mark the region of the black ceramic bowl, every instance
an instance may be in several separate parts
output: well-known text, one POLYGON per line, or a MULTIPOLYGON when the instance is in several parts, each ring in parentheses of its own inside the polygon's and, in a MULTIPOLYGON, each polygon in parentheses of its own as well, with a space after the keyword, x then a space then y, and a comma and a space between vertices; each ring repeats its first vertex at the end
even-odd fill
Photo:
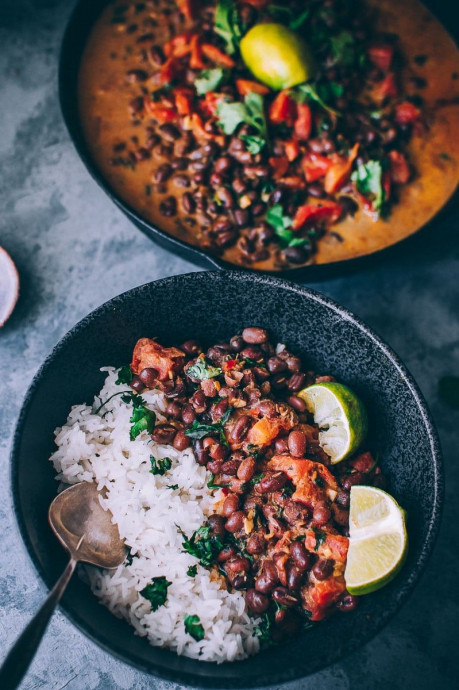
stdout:
POLYGON ((313 370, 331 373, 354 388, 367 405, 370 417, 372 441, 379 451, 384 472, 388 477, 391 492, 408 512, 410 548, 406 565, 391 585, 363 599, 355 612, 336 615, 283 646, 275 647, 246 661, 218 665, 179 657, 170 651, 151 647, 144 638, 137 637, 128 624, 113 617, 78 578, 73 579, 62 601, 62 608, 73 623, 98 644, 125 661, 162 678, 203 687, 236 688, 274 684, 304 677, 364 645, 402 605, 415 585, 431 551, 439 524, 443 487, 442 465, 439 444, 426 406, 414 381, 394 353, 352 314, 313 291, 267 277, 237 272, 204 272, 168 278, 133 289, 105 303, 76 325, 57 345, 36 376, 27 395, 15 433, 12 456, 14 503, 22 534, 35 566, 48 587, 52 585, 65 565, 65 554, 47 525, 47 510, 57 488, 49 456, 53 449, 53 429, 64 422, 71 405, 90 401, 105 379, 99 368, 105 365, 122 365, 130 360, 134 344, 141 336, 156 336, 164 344, 179 343, 192 336, 208 344, 230 336, 251 325, 267 328, 275 340, 287 343, 313 370))
MULTIPOLYGON (((83 133, 79 117, 77 86, 80 62, 87 39, 96 20, 109 0, 78 0, 65 32, 61 48, 59 67, 59 95, 62 113, 71 138, 80 157, 93 178, 110 198, 136 226, 149 238, 163 247, 203 268, 242 270, 260 273, 251 267, 241 267, 223 260, 198 247, 173 237, 159 226, 148 221, 114 191, 98 169, 92 158, 83 133)), ((388 258, 402 246, 411 245, 419 235, 418 231, 412 235, 388 247, 370 254, 343 261, 318 264, 272 272, 273 275, 294 280, 321 280, 352 272, 370 265, 376 265, 383 257, 388 258)), ((446 0, 437 0, 437 4, 444 4, 446 0)), ((434 3, 430 0, 425 3, 431 7, 434 3)))

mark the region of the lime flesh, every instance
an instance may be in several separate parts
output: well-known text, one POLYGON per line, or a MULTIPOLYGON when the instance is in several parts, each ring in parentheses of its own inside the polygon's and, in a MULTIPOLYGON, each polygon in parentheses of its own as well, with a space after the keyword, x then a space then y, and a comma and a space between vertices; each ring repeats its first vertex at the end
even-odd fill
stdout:
POLYGON ((287 89, 310 79, 313 75, 313 60, 306 44, 297 34, 282 24, 269 23, 256 25, 250 29, 240 42, 240 49, 242 58, 249 69, 258 80, 275 90, 287 89))
POLYGON ((354 595, 361 595, 373 592, 390 582, 400 570, 406 557, 408 542, 405 523, 405 513, 392 496, 386 492, 374 487, 358 485, 351 487, 349 532, 350 538, 345 574, 344 574, 347 590, 354 595))
POLYGON ((302 390, 298 394, 307 404, 308 411, 313 414, 315 423, 319 426, 319 442, 324 451, 330 456, 332 464, 338 463, 356 451, 364 439, 367 431, 367 415, 364 405, 352 390, 343 384, 335 382, 316 383, 302 390))

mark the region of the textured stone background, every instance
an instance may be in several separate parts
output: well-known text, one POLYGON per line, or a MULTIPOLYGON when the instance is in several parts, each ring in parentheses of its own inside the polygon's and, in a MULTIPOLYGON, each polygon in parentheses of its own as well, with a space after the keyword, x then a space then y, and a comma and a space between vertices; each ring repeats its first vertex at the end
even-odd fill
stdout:
MULTIPOLYGON (((61 0, 2 0, 0 7, 0 242, 14 257, 22 278, 21 298, 13 317, 0 333, 0 651, 1 658, 46 595, 23 547, 13 515, 9 484, 9 451, 12 433, 21 401, 38 366, 58 339, 87 312, 118 293, 152 279, 194 270, 193 266, 157 248, 141 235, 119 212, 91 180, 71 145, 60 115, 56 90, 56 67, 60 38, 72 4, 61 0)), ((441 535, 424 576, 406 607, 378 637, 348 659, 302 682, 289 685, 289 690, 304 688, 327 690, 405 688, 450 690, 459 683, 457 643, 459 608, 457 580, 459 532, 457 516, 457 495, 459 487, 458 440, 459 412, 447 407, 437 396, 437 380, 446 373, 459 373, 459 274, 458 211, 457 204, 431 231, 383 264, 360 274, 313 285, 360 315, 394 347, 417 379, 429 403, 440 432, 446 463, 446 501, 441 535)), ((145 689, 172 690, 173 684, 157 681, 115 660, 86 639, 58 611, 23 685, 24 689, 74 690, 145 689)), ((447 15, 448 2, 439 3, 447 15)))

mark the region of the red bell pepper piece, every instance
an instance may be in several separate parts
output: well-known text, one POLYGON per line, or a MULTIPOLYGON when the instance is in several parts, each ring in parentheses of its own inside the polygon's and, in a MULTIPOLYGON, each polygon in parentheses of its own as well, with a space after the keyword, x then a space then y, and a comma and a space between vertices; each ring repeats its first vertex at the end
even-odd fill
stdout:
POLYGON ((374 96, 377 100, 382 101, 386 98, 392 98, 398 96, 398 87, 395 76, 393 72, 389 72, 382 81, 377 84, 374 90, 374 96))
POLYGON ((213 134, 205 129, 203 121, 201 116, 197 113, 192 113, 191 118, 192 130, 197 138, 206 139, 211 139, 215 141, 218 145, 223 146, 225 142, 225 137, 222 135, 213 134))
POLYGON ((202 52, 210 61, 215 63, 223 67, 230 68, 234 67, 235 63, 233 59, 228 55, 219 49, 215 46, 211 44, 202 44, 202 52))
POLYGON ((177 62, 176 57, 170 57, 161 67, 159 74, 159 80, 161 84, 171 83, 181 69, 181 66, 177 62))
POLYGON ((269 157, 269 164, 273 171, 273 177, 277 179, 283 177, 286 173, 288 169, 289 165, 289 161, 287 157, 283 156, 279 157, 269 157))
POLYGON ((163 46, 163 51, 166 57, 183 57, 191 52, 191 38, 194 35, 188 32, 187 33, 179 34, 175 36, 163 46))
POLYGON ((407 183, 410 177, 410 170, 409 165, 404 155, 398 151, 394 150, 388 153, 390 168, 390 177, 393 182, 397 184, 403 184, 407 183))
POLYGON ((295 121, 294 126, 295 135, 302 141, 306 141, 310 137, 312 128, 312 115, 310 107, 306 104, 297 104, 297 117, 295 121))
POLYGON ((191 54, 189 64, 190 68, 198 70, 203 69, 207 66, 206 65, 203 59, 203 49, 199 42, 199 37, 196 33, 191 40, 191 54))
POLYGON ((243 96, 251 92, 257 93, 261 95, 266 95, 270 91, 268 87, 258 82, 251 80, 240 79, 236 79, 236 87, 239 94, 243 96))
POLYGON ((331 577, 325 580, 315 582, 307 587, 303 592, 304 603, 307 609, 311 614, 310 621, 318 621, 324 618, 326 614, 326 610, 330 605, 334 604, 345 591, 345 584, 343 576, 339 577, 331 577))
POLYGON ((325 176, 324 185, 325 191, 329 194, 336 192, 344 183, 349 178, 351 171, 353 162, 357 156, 359 145, 357 142, 346 157, 340 156, 336 154, 334 156, 330 157, 331 163, 330 167, 325 176))
POLYGON ((223 102, 225 97, 224 95, 213 91, 210 91, 205 94, 204 98, 200 101, 200 105, 201 109, 206 115, 216 116, 218 105, 223 102))
POLYGON ((329 169, 331 164, 330 159, 324 156, 310 152, 303 157, 302 165, 307 183, 311 183, 325 176, 329 169))
POLYGON ((367 51, 368 57, 373 64, 384 72, 387 72, 390 68, 394 53, 394 48, 391 44, 377 43, 369 47, 367 51))
POLYGON ((269 121, 274 124, 286 123, 288 126, 292 126, 296 116, 296 103, 289 95, 287 91, 282 91, 276 96, 269 109, 269 121))
POLYGON ((160 123, 170 122, 177 118, 177 114, 175 110, 169 107, 165 106, 159 102, 152 101, 150 98, 146 97, 144 99, 144 106, 147 113, 150 117, 160 123))
POLYGON ((290 162, 294 161, 299 156, 300 152, 300 146, 298 140, 292 138, 291 140, 284 142, 285 153, 287 157, 290 162))
POLYGON ((408 101, 406 101, 399 104, 395 107, 395 121, 399 124, 410 124, 414 123, 420 119, 421 115, 421 111, 412 103, 408 101))
POLYGON ((182 116, 190 115, 192 110, 191 104, 192 104, 192 90, 184 87, 178 87, 174 89, 175 104, 178 114, 182 116))
POLYGON ((292 222, 292 229, 294 230, 302 228, 305 224, 323 220, 327 220, 333 223, 339 219, 343 211, 343 207, 339 204, 331 200, 324 199, 322 200, 312 201, 298 208, 292 222))

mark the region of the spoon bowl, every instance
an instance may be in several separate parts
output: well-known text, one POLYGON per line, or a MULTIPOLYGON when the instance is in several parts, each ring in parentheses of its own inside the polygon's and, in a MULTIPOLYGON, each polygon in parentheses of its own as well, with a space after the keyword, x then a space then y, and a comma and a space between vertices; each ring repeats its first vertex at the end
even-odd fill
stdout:
POLYGON ((99 501, 100 495, 95 484, 83 481, 64 490, 54 499, 50 506, 48 516, 50 526, 60 542, 76 561, 81 561, 104 568, 115 568, 123 562, 126 556, 124 542, 120 537, 117 525, 113 523, 110 511, 104 509, 99 501))

